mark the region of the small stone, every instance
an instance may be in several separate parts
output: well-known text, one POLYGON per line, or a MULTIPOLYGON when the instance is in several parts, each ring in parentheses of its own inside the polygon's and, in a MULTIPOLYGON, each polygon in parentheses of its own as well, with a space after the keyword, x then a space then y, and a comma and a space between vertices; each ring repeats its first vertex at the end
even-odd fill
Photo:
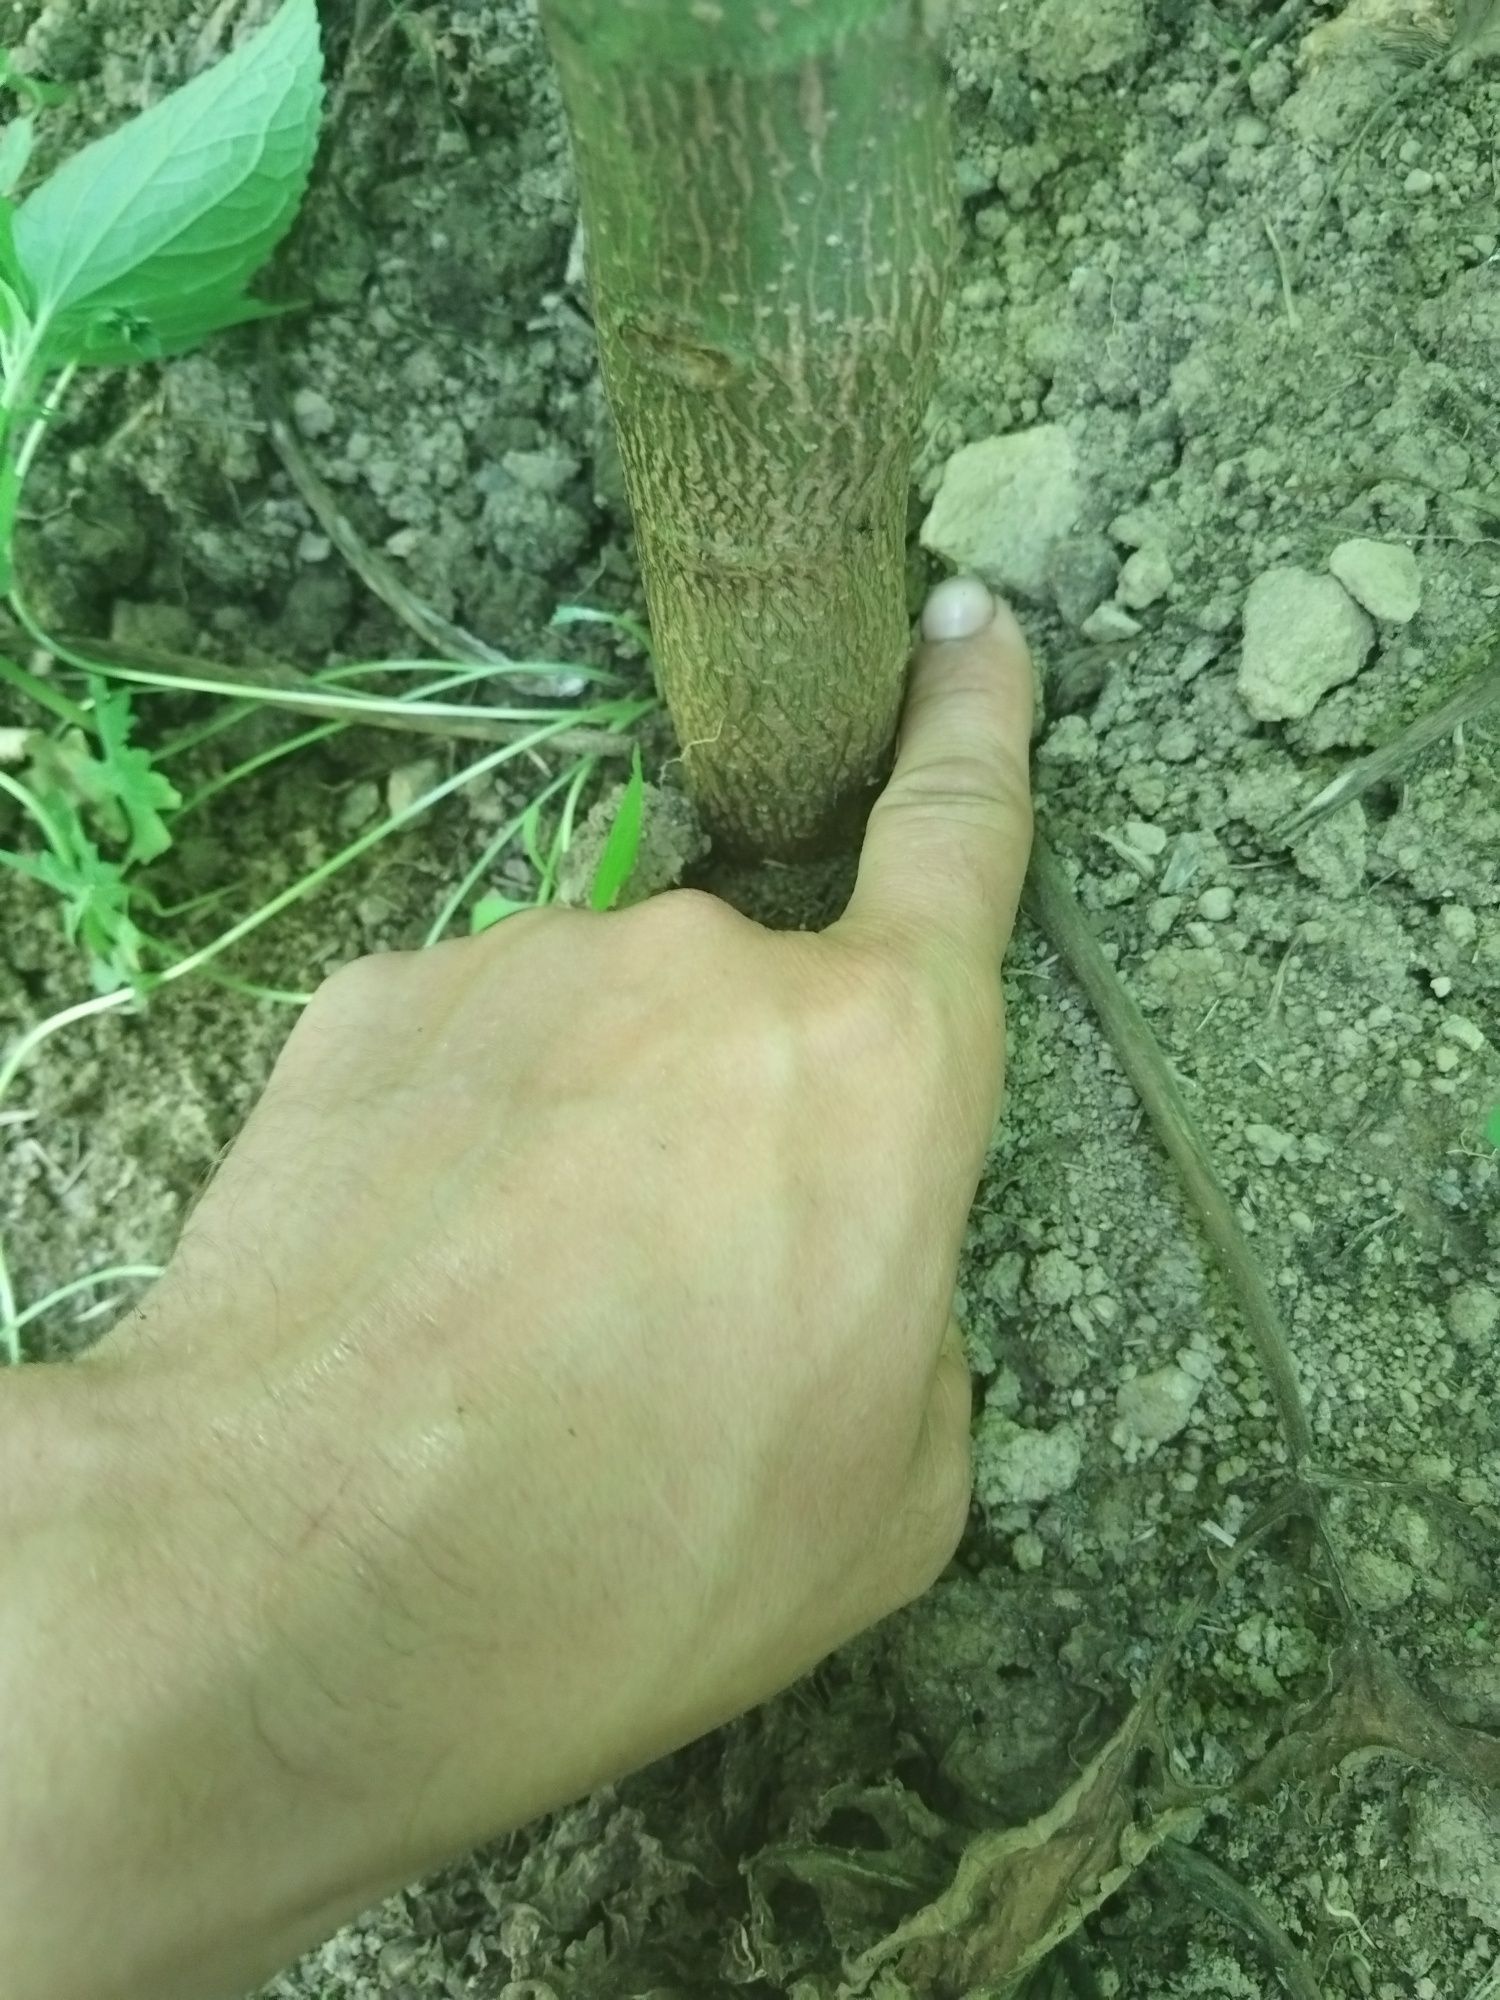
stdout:
POLYGON ((1273 1168, 1283 1163, 1294 1150, 1296 1142, 1291 1135, 1263 1123, 1249 1123, 1244 1129, 1244 1136, 1260 1164, 1268 1168, 1273 1168))
POLYGON ((297 391, 292 399, 291 412, 295 426, 304 438, 314 441, 329 435, 337 425, 337 412, 329 398, 313 388, 304 388, 297 391))
POLYGON ((387 779, 386 792, 387 809, 392 816, 400 816, 412 810, 422 798, 440 782, 441 768, 436 759, 425 758, 415 760, 392 771, 387 779))
POLYGON ((1330 559, 1329 569, 1354 599, 1379 622, 1403 626, 1411 622, 1421 607, 1422 591, 1420 574, 1415 554, 1404 545, 1353 538, 1335 549, 1330 559))
POLYGON ((1157 739, 1157 754, 1164 761, 1171 764, 1184 764, 1190 762, 1198 753, 1199 746, 1196 734, 1190 725, 1179 719, 1164 726, 1157 739))
POLYGON ((1019 1251, 1005 1251, 997 1255, 990 1264, 981 1281, 981 1293, 988 1302, 1004 1310, 1014 1310, 1018 1302, 1024 1269, 1024 1258, 1019 1251))
POLYGON ((1202 1392, 1203 1382, 1175 1363, 1124 1383, 1117 1394, 1119 1429, 1125 1439, 1140 1443, 1163 1443, 1182 1433, 1202 1392))
POLYGON ((0 766, 16 766, 26 761, 33 732, 20 727, 0 727, 0 766))
POLYGON ((1105 603, 1098 607, 1080 627, 1081 635, 1092 643, 1101 644, 1119 643, 1139 636, 1143 628, 1138 620, 1133 617, 1121 606, 1115 603, 1105 603))
POLYGON ((1244 644, 1238 679, 1239 692, 1253 718, 1262 722, 1299 720, 1311 715, 1324 695, 1358 676, 1375 641, 1374 625, 1337 579, 1286 566, 1264 573, 1251 587, 1246 604, 1244 644))
POLYGON ((1398 1559, 1381 1551, 1367 1549, 1355 1553, 1348 1564, 1348 1578, 1351 1594, 1362 1607, 1372 1612, 1389 1612, 1407 1602, 1415 1587, 1415 1577, 1410 1567, 1398 1559))
POLYGON ((1033 1297, 1043 1306, 1062 1307, 1081 1296, 1084 1288, 1084 1274, 1077 1262, 1061 1250, 1053 1249, 1042 1253, 1031 1265, 1028 1282, 1033 1297))
POLYGON ((297 554, 300 561, 310 565, 326 562, 332 554, 332 541, 325 535, 309 530, 300 535, 297 546, 297 554))
POLYGON ((1137 819, 1126 820, 1123 831, 1126 842, 1134 851, 1149 859, 1159 858, 1165 851, 1168 837, 1163 828, 1137 819))
POLYGON ((1432 1774, 1419 1777, 1407 1793, 1409 1817, 1407 1836, 1412 1871, 1419 1883, 1464 1904, 1473 1918, 1490 1929, 1500 1928, 1500 1811, 1478 1785, 1464 1785, 1445 1775, 1432 1774))
POLYGON ((1119 602, 1132 611, 1144 611, 1159 603, 1169 592, 1175 579, 1171 562, 1161 548, 1149 546, 1138 550, 1126 561, 1121 574, 1117 594, 1119 602))
POLYGON ((1299 839, 1293 847, 1293 858, 1298 871, 1339 899, 1348 899, 1363 891, 1368 866, 1368 824, 1363 807, 1356 801, 1339 813, 1330 816, 1299 839))
POLYGON ((1027 1530, 1016 1537, 1011 1546, 1012 1559, 1018 1569, 1024 1572, 1035 1572, 1043 1566, 1045 1559, 1045 1545, 1034 1531, 1027 1530))
POLYGON ((1436 177, 1431 171, 1415 167, 1407 176, 1404 183, 1404 190, 1408 196, 1421 197, 1431 193, 1436 184, 1436 177))
POLYGON ((1039 0, 1032 10, 1027 39, 1028 66, 1035 77, 1044 84, 1066 87, 1087 78, 1106 75, 1145 55, 1150 43, 1145 0, 1093 0, 1081 8, 1075 0, 1039 0))
POLYGON ((1439 912, 1439 923, 1447 937, 1462 950, 1470 947, 1476 942, 1478 935, 1478 920, 1472 908, 1461 904, 1447 904, 1439 912))
POLYGON ((1167 520, 1147 507, 1128 510, 1115 517, 1109 524, 1109 533, 1118 544, 1133 550, 1169 547, 1171 538, 1171 528, 1167 520))
POLYGON ((355 832, 372 820, 380 810, 380 790, 373 781, 362 781, 352 787, 341 803, 337 816, 340 829, 346 832, 355 832))
POLYGON ((1113 546, 1104 535, 1084 533, 1067 536, 1052 549, 1048 569, 1048 588, 1061 616, 1074 628, 1081 627, 1091 614, 1115 595, 1121 568, 1113 546))
POLYGON ((512 450, 504 453, 501 462, 504 470, 520 487, 553 498, 561 497, 579 477, 582 470, 580 460, 566 453, 552 450, 512 450))
POLYGON ((1048 1432, 1027 1429, 1005 1419, 981 1422, 975 1454, 975 1486, 982 1504, 992 1508, 1041 1504, 1071 1490, 1082 1466, 1082 1446, 1076 1434, 1064 1425, 1048 1432))
POLYGON ((1208 888, 1200 897, 1197 906, 1199 914, 1208 922, 1216 923, 1225 922, 1232 916, 1235 904, 1234 891, 1224 885, 1208 888))
POLYGON ((1086 717, 1076 714, 1061 718, 1040 745, 1037 752, 1039 761, 1058 764, 1088 764, 1097 760, 1099 748, 1098 741, 1086 717))
POLYGON ((958 452, 946 465, 939 491, 921 532, 923 546, 1002 592, 1035 602, 1045 599, 1051 562, 1057 547, 1077 526, 1084 499, 1076 453, 1068 433, 1061 426, 1050 425, 977 442, 958 452))
POLYGON ((1292 90, 1292 77, 1290 69, 1278 52, 1274 53, 1251 71, 1247 79, 1247 91, 1252 102, 1261 113, 1275 111, 1285 100, 1292 90))
POLYGON ((1468 1345, 1488 1348, 1500 1327, 1500 1294, 1482 1284, 1471 1282, 1459 1286, 1450 1295, 1447 1306, 1447 1323, 1456 1340, 1468 1345))
POLYGON ((1486 1046, 1486 1038, 1477 1024, 1463 1015, 1449 1014, 1444 1021, 1440 1032, 1446 1039, 1475 1054, 1482 1053, 1486 1046))

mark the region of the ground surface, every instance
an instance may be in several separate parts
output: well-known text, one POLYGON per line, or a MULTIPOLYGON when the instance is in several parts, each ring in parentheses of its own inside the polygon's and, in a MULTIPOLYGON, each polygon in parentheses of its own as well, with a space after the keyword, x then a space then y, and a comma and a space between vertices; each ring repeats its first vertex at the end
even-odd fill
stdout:
MULTIPOLYGON (((1333 774, 1474 673, 1500 617, 1500 34, 1461 57, 1386 31, 1452 17, 1411 5, 1259 9, 1246 0, 968 0, 953 37, 966 212, 965 262, 920 476, 925 502, 960 446, 1035 428, 1017 519, 986 516, 1001 542, 1056 524, 1018 574, 1050 680, 1039 766, 1042 811, 1093 919, 1182 1076, 1290 1323, 1325 1478, 1325 1522, 1349 1611, 1295 1523, 1229 1555, 1276 1489, 1285 1450, 1259 1368, 1130 1092, 1066 973, 1030 932, 1014 955, 1012 1104, 973 1223, 962 1294, 981 1386, 976 1514, 961 1561, 926 1603, 724 1738, 394 1902, 277 1984, 276 2000, 835 1995, 842 1963, 943 1887, 969 1837, 1046 1811, 1168 1663, 1158 1715, 1169 1774, 1218 1791, 1194 1831, 1212 1886, 1159 1856, 1131 1878, 1034 1990, 1146 2000, 1278 1993, 1278 1925, 1330 1999, 1470 2000, 1500 1990, 1500 1810, 1480 1786, 1392 1754, 1291 1760, 1256 1802, 1222 1796, 1306 1702, 1357 1673, 1349 1648, 1381 1646, 1450 1723, 1500 1733, 1494 1498, 1500 1478, 1500 1178, 1483 1126, 1500 1093, 1500 728, 1475 724, 1289 849, 1274 829, 1333 774), (1332 551, 1354 538, 1384 544, 1374 584, 1340 561, 1377 621, 1324 581, 1332 551)), ((559 600, 634 606, 627 523, 572 261, 575 219, 556 105, 525 0, 329 5, 335 117, 297 260, 320 310, 282 342, 306 448, 356 524, 428 602, 515 653, 537 646, 559 600)), ((332 553, 268 447, 249 342, 92 389, 40 480, 29 562, 59 622, 229 658, 373 658, 412 646, 332 553)), ((152 1262, 263 1079, 288 1017, 232 992, 191 984, 137 1019, 100 1021, 50 1043, 13 1099, 3 1196, 11 1263, 29 1298, 103 1263, 152 1262)), ((406 739, 361 738, 277 767, 183 845, 163 893, 225 888, 235 910, 336 847, 412 776, 406 739)), ((300 990, 355 951, 414 940, 507 801, 488 784, 268 931, 233 966, 240 977, 300 990)), ((73 122, 112 120, 223 47, 244 9, 197 0, 55 0, 0 11, 29 68, 79 86, 73 122)), ((4 1027, 77 999, 87 982, 39 895, 2 880, 4 1027)), ((39 1330, 54 1352, 102 1325, 121 1292, 39 1330)), ((883 1996, 962 1990, 885 1972, 883 1996)))

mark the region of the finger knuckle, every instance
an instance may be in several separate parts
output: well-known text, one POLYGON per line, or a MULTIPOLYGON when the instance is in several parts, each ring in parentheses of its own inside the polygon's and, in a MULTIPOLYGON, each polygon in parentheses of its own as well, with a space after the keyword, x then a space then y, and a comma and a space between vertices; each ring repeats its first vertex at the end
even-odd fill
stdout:
POLYGON ((901 818, 914 815, 952 825, 955 829, 990 840, 1003 840, 1007 846, 1029 845, 1034 829, 1033 800, 1026 766, 1007 753, 997 754, 977 745, 950 749, 917 762, 900 771, 874 810, 901 818))
POLYGON ((624 913, 625 920, 637 935, 660 947, 725 937, 739 931, 745 921, 717 897, 697 889, 675 889, 654 897, 624 913))
POLYGON ((356 1009, 384 1001, 400 978, 410 954, 374 953, 356 958, 339 967, 323 981, 314 995, 308 1014, 319 1014, 356 1009))

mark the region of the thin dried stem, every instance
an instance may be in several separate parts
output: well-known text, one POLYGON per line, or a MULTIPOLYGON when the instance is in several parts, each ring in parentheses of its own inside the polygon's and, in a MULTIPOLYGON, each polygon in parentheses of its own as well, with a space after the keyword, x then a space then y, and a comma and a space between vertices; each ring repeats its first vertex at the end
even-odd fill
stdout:
POLYGON ((1059 858, 1045 839, 1038 839, 1026 895, 1032 915, 1086 993, 1121 1064, 1179 1174, 1195 1214, 1218 1259, 1238 1303, 1267 1374, 1293 1464, 1299 1474, 1313 1455, 1313 1434, 1298 1381, 1290 1339, 1259 1262, 1224 1191, 1202 1130, 1146 1018, 1103 952, 1074 895, 1059 858))
POLYGON ((409 588, 390 563, 369 547, 342 509, 334 492, 316 471, 295 432, 287 411, 273 336, 267 330, 261 341, 262 396, 270 439, 290 480, 335 547, 369 590, 430 649, 444 657, 496 667, 497 672, 515 671, 515 663, 505 654, 435 610, 409 588))
POLYGON ((1281 840, 1293 841, 1382 782, 1395 777, 1426 752, 1452 736, 1462 725, 1478 719, 1500 704, 1500 657, 1488 671, 1440 708, 1414 722, 1399 737, 1349 767, 1278 830, 1281 840))
MULTIPOLYGON (((233 668, 187 655, 152 652, 92 637, 59 639, 60 649, 89 660, 117 677, 149 685, 165 680, 181 681, 186 691, 212 692, 227 698, 246 697, 305 716, 394 732, 497 744, 513 742, 533 733, 546 718, 541 710, 514 722, 450 712, 440 715, 410 712, 407 704, 333 693, 296 668, 282 665, 233 668)), ((634 738, 603 729, 577 728, 550 735, 548 745, 570 755, 629 757, 634 738)), ((560 720, 567 711, 554 711, 560 720)))

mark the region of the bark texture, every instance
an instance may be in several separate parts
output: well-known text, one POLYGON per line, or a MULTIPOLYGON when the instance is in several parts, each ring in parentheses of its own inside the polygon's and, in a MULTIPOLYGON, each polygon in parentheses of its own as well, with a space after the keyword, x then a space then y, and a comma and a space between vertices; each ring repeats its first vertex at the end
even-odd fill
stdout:
POLYGON ((543 0, 542 13, 559 66, 577 154, 604 373, 623 453, 663 684, 695 793, 717 835, 739 848, 787 856, 816 846, 883 770, 898 717, 909 641, 904 557, 912 454, 931 383, 954 240, 952 153, 932 0, 543 0))

